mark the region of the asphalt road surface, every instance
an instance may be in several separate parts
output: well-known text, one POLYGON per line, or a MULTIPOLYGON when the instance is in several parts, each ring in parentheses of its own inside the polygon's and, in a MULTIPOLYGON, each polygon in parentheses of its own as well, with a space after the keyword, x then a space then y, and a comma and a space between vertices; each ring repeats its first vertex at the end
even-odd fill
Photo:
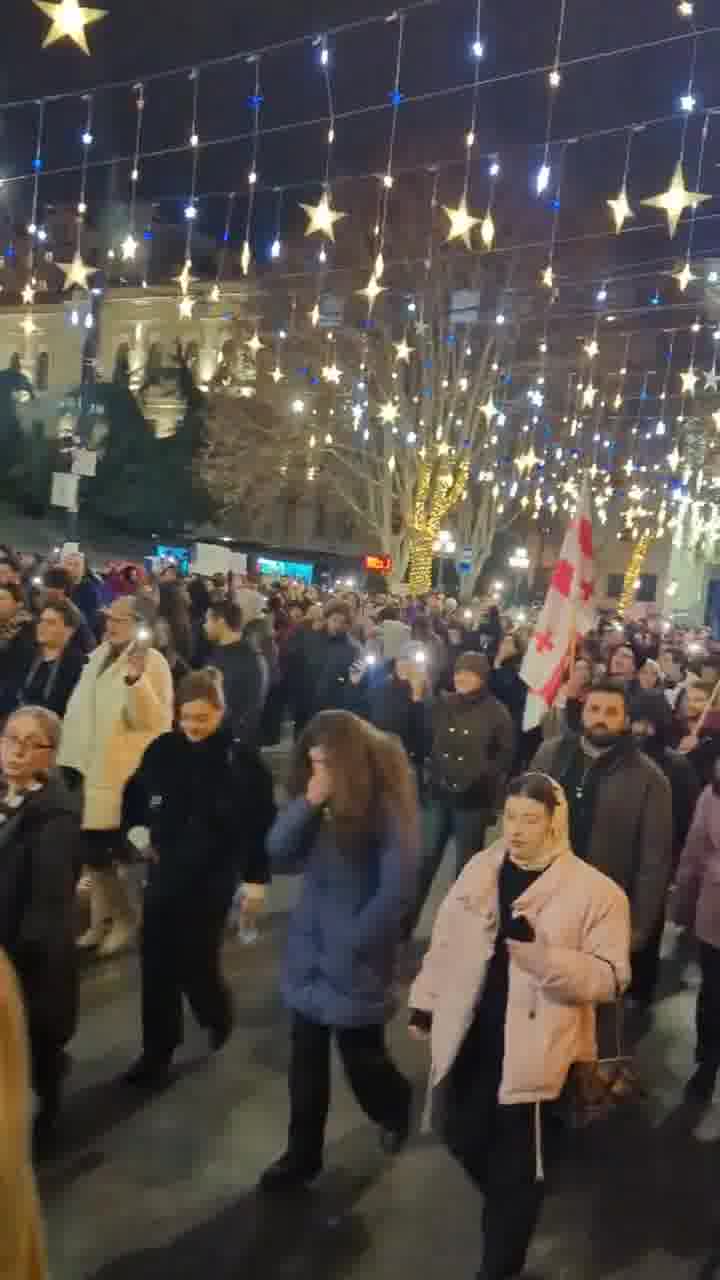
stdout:
MULTIPOLYGON (((62 1152, 42 1170, 41 1187, 48 1218, 53 1280, 391 1280, 472 1280, 479 1266, 480 1199, 437 1141, 419 1137, 394 1161, 381 1156, 374 1131, 354 1103, 338 1069, 335 1075, 325 1174, 311 1192, 279 1202, 255 1194, 257 1175, 285 1145, 287 1021, 277 994, 277 972, 295 883, 285 880, 273 885, 271 909, 260 943, 249 949, 230 943, 226 961, 237 1001, 238 1029, 222 1054, 211 1060, 199 1029, 189 1025, 175 1086, 160 1097, 142 1101, 116 1080, 139 1050, 137 961, 134 956, 89 967, 83 979, 83 1014, 75 1042, 62 1152)), ((720 1280, 720 1105, 703 1115, 682 1105, 682 1085, 692 1068, 695 967, 673 936, 663 975, 663 991, 651 1026, 639 1029, 638 1058, 650 1099, 570 1145, 555 1176, 531 1260, 532 1274, 554 1280, 720 1280)), ((401 1065, 415 1080, 421 1098, 426 1063, 423 1048, 407 1040, 401 1015, 392 1028, 392 1046, 401 1065)))

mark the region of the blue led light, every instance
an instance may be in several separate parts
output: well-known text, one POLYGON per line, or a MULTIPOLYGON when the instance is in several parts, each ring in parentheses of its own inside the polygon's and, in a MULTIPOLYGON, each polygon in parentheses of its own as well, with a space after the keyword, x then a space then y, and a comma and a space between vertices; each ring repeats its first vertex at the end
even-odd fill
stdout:
POLYGON ((400 106, 404 100, 405 95, 399 90, 394 90, 390 92, 389 97, 392 105, 396 107, 400 106))
POLYGON ((41 170, 43 166, 43 160, 39 157, 35 157, 32 162, 32 166, 36 171, 41 170))
POLYGON ((260 94, 258 95, 250 95, 247 100, 249 106, 253 109, 258 109, 264 103, 264 96, 260 94))

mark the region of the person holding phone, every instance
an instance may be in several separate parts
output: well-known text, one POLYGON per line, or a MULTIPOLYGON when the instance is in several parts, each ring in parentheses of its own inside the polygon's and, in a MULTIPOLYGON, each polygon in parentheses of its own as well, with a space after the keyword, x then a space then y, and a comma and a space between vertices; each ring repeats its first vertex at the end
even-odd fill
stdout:
POLYGON ((81 777, 83 794, 82 824, 90 886, 90 926, 77 942, 81 948, 98 947, 98 954, 107 958, 128 947, 137 935, 137 914, 131 903, 124 880, 118 874, 118 866, 125 858, 120 832, 123 790, 129 778, 136 770, 147 747, 160 734, 171 730, 173 715, 173 680, 167 661, 151 644, 151 635, 137 611, 133 597, 118 597, 107 611, 105 641, 92 654, 68 703, 57 764, 81 777))
POLYGON ((545 1159, 543 1132, 547 1103, 561 1096, 572 1064, 597 1059, 595 1005, 614 1001, 630 980, 630 911, 626 894, 608 878, 574 855, 569 845, 567 804, 562 788, 545 774, 528 773, 510 783, 504 809, 502 837, 469 863, 440 908, 428 953, 410 995, 410 1034, 430 1042, 432 1061, 430 1081, 434 1116, 454 1157, 483 1194, 484 1259, 478 1280, 507 1280, 522 1273, 543 1203, 545 1159))

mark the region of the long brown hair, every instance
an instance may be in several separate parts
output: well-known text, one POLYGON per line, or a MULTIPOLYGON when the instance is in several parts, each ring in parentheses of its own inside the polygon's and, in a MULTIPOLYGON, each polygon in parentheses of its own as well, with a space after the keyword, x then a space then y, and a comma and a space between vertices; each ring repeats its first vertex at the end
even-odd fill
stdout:
POLYGON ((333 796, 329 808, 339 845, 346 850, 361 853, 363 842, 389 833, 415 854, 419 849, 420 826, 416 783, 405 751, 399 739, 380 731, 350 712, 326 710, 311 721, 297 744, 289 786, 290 793, 295 796, 305 793, 312 771, 310 749, 320 747, 326 752, 333 779, 333 796))

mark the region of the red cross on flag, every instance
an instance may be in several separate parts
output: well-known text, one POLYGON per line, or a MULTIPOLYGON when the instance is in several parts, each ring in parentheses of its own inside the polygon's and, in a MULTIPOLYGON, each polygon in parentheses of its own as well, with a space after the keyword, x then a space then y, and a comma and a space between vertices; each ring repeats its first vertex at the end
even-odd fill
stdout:
POLYGON ((537 727, 554 701, 569 664, 571 650, 578 639, 584 636, 595 624, 593 542, 588 488, 584 485, 576 514, 568 528, 559 557, 556 563, 545 601, 527 650, 521 671, 522 678, 529 687, 524 722, 525 730, 537 727))

